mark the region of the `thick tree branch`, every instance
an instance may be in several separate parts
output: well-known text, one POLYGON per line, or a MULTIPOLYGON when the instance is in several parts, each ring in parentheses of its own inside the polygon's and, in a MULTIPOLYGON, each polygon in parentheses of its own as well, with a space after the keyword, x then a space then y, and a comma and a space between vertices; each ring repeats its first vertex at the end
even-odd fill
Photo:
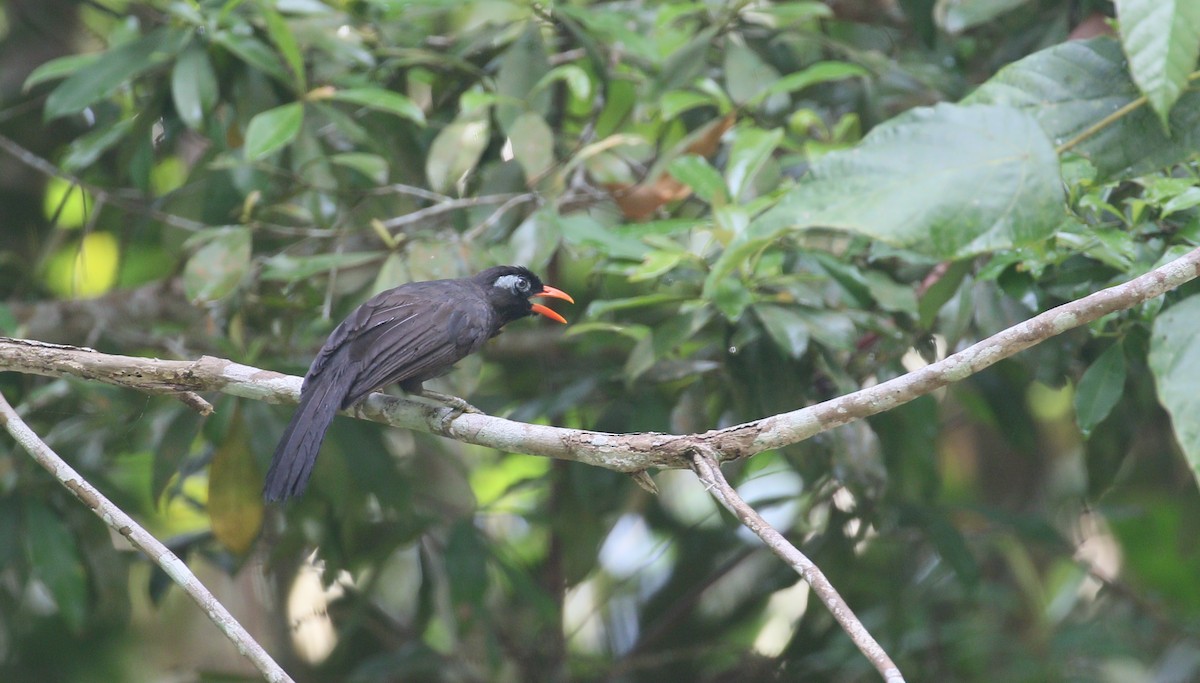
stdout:
POLYGON ((1 394, 0 396, 0 425, 42 466, 117 533, 129 539, 130 543, 155 563, 185 591, 234 644, 259 670, 267 680, 273 683, 291 683, 292 679, 284 671, 211 593, 176 555, 84 479, 33 432, 1 394))
POLYGON ((890 657, 870 634, 820 569, 747 503, 728 482, 724 476, 716 453, 711 451, 697 451, 693 456, 692 469, 717 501, 737 517, 739 521, 764 542, 769 549, 791 566, 811 588, 828 609, 859 649, 872 663, 887 683, 904 683, 904 678, 890 657))
MULTIPOLYGON (((617 434, 526 424, 482 414, 459 414, 449 408, 375 394, 347 412, 353 416, 503 450, 577 461, 618 471, 636 472, 652 468, 691 468, 691 453, 712 449, 724 460, 738 459, 799 442, 824 431, 888 410, 973 374, 1038 343, 1117 311, 1128 309, 1200 276, 1200 253, 1198 249, 1130 281, 1046 311, 927 367, 871 387, 805 408, 722 429, 687 435, 653 433, 617 434)), ((103 354, 80 348, 0 338, 0 369, 53 376, 74 376, 151 392, 214 391, 274 403, 296 403, 302 379, 206 356, 196 361, 170 361, 103 354)))

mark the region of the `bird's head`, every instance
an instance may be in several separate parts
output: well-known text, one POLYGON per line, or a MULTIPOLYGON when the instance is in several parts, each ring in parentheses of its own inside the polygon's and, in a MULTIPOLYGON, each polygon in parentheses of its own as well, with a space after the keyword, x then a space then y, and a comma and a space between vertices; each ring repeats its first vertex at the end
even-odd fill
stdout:
POLYGON ((536 313, 561 323, 567 322, 563 317, 551 309, 539 303, 531 303, 530 298, 543 297, 562 299, 574 304, 573 299, 566 293, 556 288, 543 284, 539 277, 526 268, 518 266, 497 266, 483 271, 473 278, 482 286, 490 302, 505 323, 536 313))

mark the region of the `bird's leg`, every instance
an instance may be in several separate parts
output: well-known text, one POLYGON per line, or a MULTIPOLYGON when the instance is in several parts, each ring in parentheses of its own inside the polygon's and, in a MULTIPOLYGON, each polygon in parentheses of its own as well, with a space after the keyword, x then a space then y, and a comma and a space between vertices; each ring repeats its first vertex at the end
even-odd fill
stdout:
POLYGON ((454 417, 458 417, 458 414, 469 413, 483 414, 483 412, 466 401, 459 397, 431 390, 420 388, 412 393, 436 402, 442 403, 454 409, 457 413, 454 417))
POLYGON ((465 413, 473 413, 482 414, 482 411, 476 408, 462 398, 434 391, 424 388, 422 382, 410 381, 399 383, 400 388, 405 392, 411 395, 416 395, 451 407, 454 412, 443 422, 448 425, 452 420, 465 413))

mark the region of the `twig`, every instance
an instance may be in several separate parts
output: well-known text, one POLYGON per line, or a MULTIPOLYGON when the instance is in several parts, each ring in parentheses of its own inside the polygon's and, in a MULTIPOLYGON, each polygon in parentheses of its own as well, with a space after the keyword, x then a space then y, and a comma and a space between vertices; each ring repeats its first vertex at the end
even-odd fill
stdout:
POLYGON ((0 425, 43 467, 116 532, 129 539, 130 543, 143 553, 180 585, 242 653, 251 661, 267 680, 273 683, 291 683, 292 679, 287 674, 208 590, 176 555, 84 479, 33 432, 0 393, 0 425))
POLYGON ((142 214, 168 225, 192 232, 209 228, 207 224, 167 213, 138 201, 130 200, 118 192, 110 190, 85 182, 79 178, 61 169, 18 144, 6 136, 0 135, 0 147, 21 162, 47 176, 60 178, 86 190, 94 196, 98 202, 106 202, 131 213, 142 214))
POLYGON ((386 220, 381 222, 384 227, 393 230, 426 220, 430 217, 457 210, 496 204, 505 204, 512 201, 514 197, 526 199, 527 195, 521 195, 501 194, 445 200, 425 208, 386 220))
POLYGON ((871 662, 887 683, 903 683, 904 679, 897 666, 864 626, 820 569, 805 555, 774 528, 733 489, 720 470, 719 457, 710 447, 696 449, 692 456, 692 469, 717 501, 737 517, 739 521, 762 540, 770 550, 794 568, 824 604, 858 648, 871 662))
POLYGON ((475 240, 494 225, 511 209, 520 204, 538 200, 539 196, 534 193, 527 193, 512 196, 480 223, 463 234, 463 241, 469 244, 475 240))

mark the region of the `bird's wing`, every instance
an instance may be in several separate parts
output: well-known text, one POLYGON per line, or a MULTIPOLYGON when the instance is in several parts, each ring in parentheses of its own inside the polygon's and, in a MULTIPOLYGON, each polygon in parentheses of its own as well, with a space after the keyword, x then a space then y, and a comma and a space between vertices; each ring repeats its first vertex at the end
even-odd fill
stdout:
MULTIPOLYGON (((359 369, 343 403, 343 408, 351 405, 376 389, 398 382, 432 378, 481 346, 490 335, 493 313, 485 300, 468 295, 434 299, 419 291, 412 294, 395 292, 366 303, 352 317, 357 333, 348 333, 344 342, 351 360, 359 369)), ((451 294, 440 290, 435 296, 451 294)))

